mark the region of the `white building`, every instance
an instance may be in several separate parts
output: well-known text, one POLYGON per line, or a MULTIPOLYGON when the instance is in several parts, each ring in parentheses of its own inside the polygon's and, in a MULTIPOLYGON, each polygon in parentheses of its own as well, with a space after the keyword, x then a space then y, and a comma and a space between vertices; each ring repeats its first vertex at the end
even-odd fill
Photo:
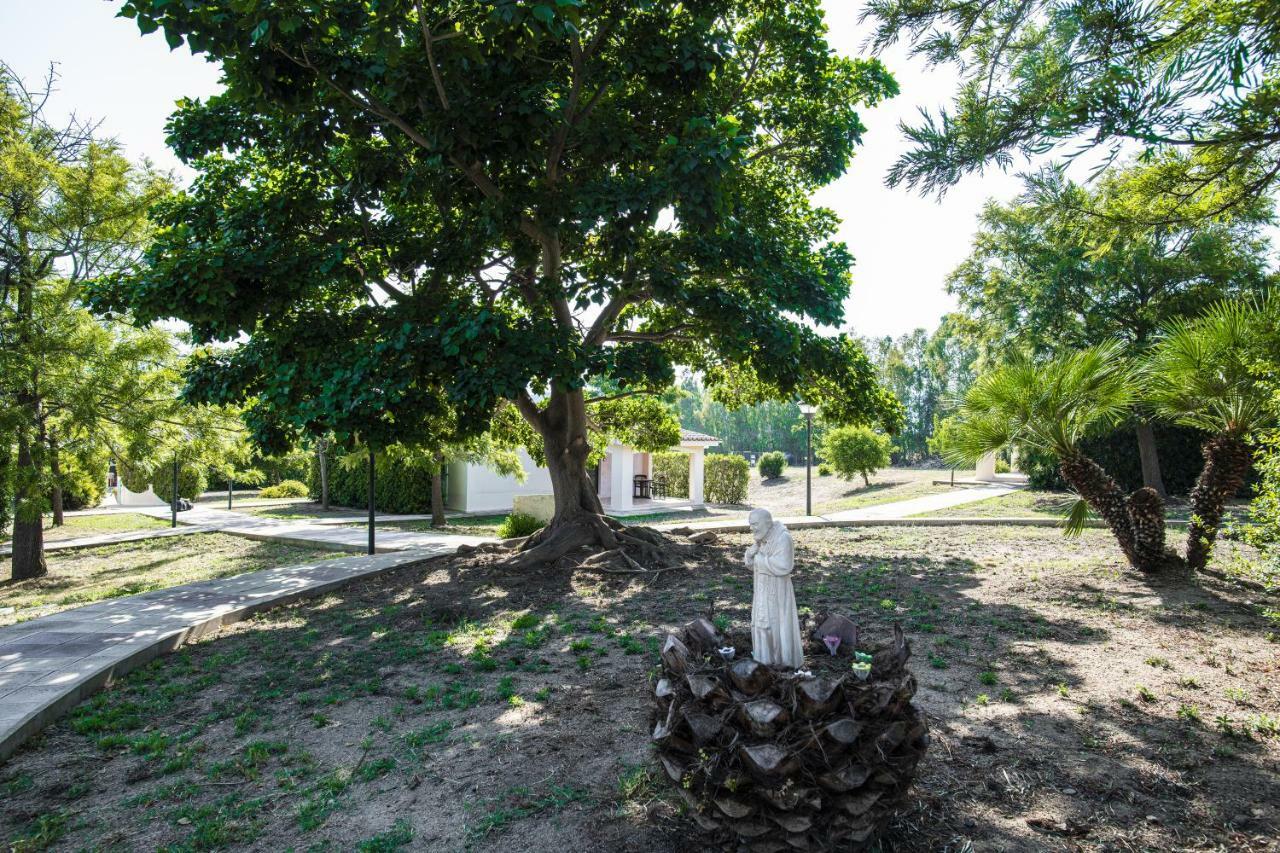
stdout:
MULTIPOLYGON (((599 497, 606 512, 616 514, 651 512, 657 509, 671 509, 704 505, 704 465, 706 449, 718 445, 717 438, 682 428, 680 443, 670 449, 690 455, 689 498, 652 497, 652 460, 650 454, 616 442, 610 444, 595 473, 599 497)), ((481 464, 466 462, 452 463, 448 469, 448 492, 446 503, 450 509, 471 513, 496 513, 510 511, 517 495, 545 495, 553 493, 548 469, 535 466, 531 458, 521 449, 519 455, 526 473, 523 483, 513 477, 501 475, 481 464)))

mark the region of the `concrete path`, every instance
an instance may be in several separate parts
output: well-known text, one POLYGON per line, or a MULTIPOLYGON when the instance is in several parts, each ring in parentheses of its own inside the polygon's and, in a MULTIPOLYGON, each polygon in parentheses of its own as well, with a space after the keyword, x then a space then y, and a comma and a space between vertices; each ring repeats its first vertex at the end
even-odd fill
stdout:
POLYGON ((112 680, 158 656, 258 611, 302 598, 316 596, 357 580, 417 561, 455 552, 459 545, 494 541, 481 537, 436 535, 430 544, 392 554, 343 558, 254 572, 105 601, 0 628, 0 761, 10 756, 20 744, 112 680))
MULTIPOLYGON (((854 523, 880 523, 909 524, 926 520, 909 518, 915 515, 967 504, 1005 495, 1020 489, 1020 484, 996 483, 987 485, 956 489, 943 493, 906 500, 873 505, 824 515, 783 517, 778 519, 791 528, 839 526, 854 523)), ((698 531, 715 530, 726 532, 742 532, 749 529, 744 518, 732 518, 668 523, 654 526, 660 528, 687 527, 698 531)), ((934 519, 943 523, 966 523, 968 519, 934 519)))
MULTIPOLYGON (((342 527, 341 524, 365 520, 361 517, 325 519, 282 519, 198 506, 179 514, 179 523, 251 539, 274 541, 360 553, 367 552, 367 527, 342 527)), ((486 540, 432 531, 415 532, 378 530, 375 541, 377 554, 434 546, 443 541, 486 540)), ((139 513, 167 519, 170 511, 164 507, 138 508, 139 513)), ((417 516, 388 516, 377 516, 378 523, 417 519, 417 516)))

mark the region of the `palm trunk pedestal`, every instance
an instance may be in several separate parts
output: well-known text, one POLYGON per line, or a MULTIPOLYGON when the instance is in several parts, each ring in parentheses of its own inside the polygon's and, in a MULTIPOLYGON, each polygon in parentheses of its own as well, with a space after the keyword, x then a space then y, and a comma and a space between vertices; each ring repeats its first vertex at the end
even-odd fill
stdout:
POLYGON ((868 849, 904 799, 929 742, 924 717, 911 702, 917 683, 905 664, 911 652, 898 625, 892 643, 874 652, 869 678, 860 680, 852 668, 854 650, 845 643, 833 657, 820 640, 809 639, 803 674, 758 663, 750 658, 750 638, 745 634, 721 638, 705 620, 698 620, 667 638, 662 653, 662 672, 655 689, 652 739, 662 768, 698 825, 717 842, 757 853, 868 849), (726 660, 717 649, 732 645, 735 659, 726 660))

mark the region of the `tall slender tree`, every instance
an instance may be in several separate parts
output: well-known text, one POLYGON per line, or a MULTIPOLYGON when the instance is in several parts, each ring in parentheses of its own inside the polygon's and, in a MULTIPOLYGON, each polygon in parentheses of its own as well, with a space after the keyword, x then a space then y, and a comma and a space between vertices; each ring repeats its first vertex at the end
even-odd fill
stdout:
POLYGON ((864 130, 855 110, 897 91, 880 62, 843 59, 829 50, 818 0, 653 2, 355 2, 312 3, 293 0, 228 5, 131 3, 121 13, 223 64, 225 91, 204 103, 184 102, 171 124, 172 147, 200 173, 191 191, 158 212, 164 227, 143 276, 121 278, 100 294, 106 304, 129 305, 143 317, 178 316, 202 343, 248 336, 247 343, 200 362, 191 389, 208 400, 255 399, 251 418, 264 436, 277 427, 397 432, 448 407, 465 436, 487 429, 502 400, 513 404, 542 443, 555 492, 555 519, 521 557, 532 564, 587 544, 628 545, 636 537, 608 523, 587 473, 592 407, 620 394, 646 394, 670 386, 677 363, 697 368, 714 384, 734 384, 749 396, 813 396, 834 419, 896 421, 897 410, 856 341, 819 335, 810 324, 837 326, 849 285, 850 252, 832 239, 837 219, 809 202, 811 192, 843 173, 864 130))
POLYGON ((168 182, 147 166, 133 166, 110 141, 97 138, 95 126, 74 117, 58 125, 45 112, 55 79, 51 73, 42 88, 30 89, 6 66, 0 63, 0 400, 3 404, 4 429, 14 436, 16 447, 13 475, 16 508, 12 554, 13 578, 42 576, 47 570, 43 554, 42 515, 50 482, 50 462, 59 458, 50 452, 50 407, 50 396, 69 398, 86 389, 64 384, 59 372, 94 351, 74 352, 72 328, 93 320, 83 313, 78 287, 89 278, 129 267, 137 258, 149 231, 147 209, 168 190, 168 182))

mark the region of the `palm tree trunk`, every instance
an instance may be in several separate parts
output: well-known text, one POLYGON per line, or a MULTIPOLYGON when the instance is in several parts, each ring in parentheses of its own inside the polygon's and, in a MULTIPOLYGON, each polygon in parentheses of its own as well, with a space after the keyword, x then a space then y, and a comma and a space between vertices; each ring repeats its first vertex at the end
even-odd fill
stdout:
POLYGON ((1197 571, 1205 567, 1212 552, 1226 503, 1241 488, 1251 463, 1251 453, 1246 443, 1238 437, 1227 435, 1217 435, 1206 441, 1202 447, 1205 464, 1190 495, 1191 517, 1186 545, 1186 560, 1189 567, 1197 571))
POLYGON ((1153 489, 1143 487, 1127 497, 1119 485, 1100 465, 1079 452, 1060 460, 1060 472, 1065 480, 1108 525, 1130 564, 1142 572, 1156 572, 1169 567, 1177 559, 1165 545, 1164 502, 1153 489))

